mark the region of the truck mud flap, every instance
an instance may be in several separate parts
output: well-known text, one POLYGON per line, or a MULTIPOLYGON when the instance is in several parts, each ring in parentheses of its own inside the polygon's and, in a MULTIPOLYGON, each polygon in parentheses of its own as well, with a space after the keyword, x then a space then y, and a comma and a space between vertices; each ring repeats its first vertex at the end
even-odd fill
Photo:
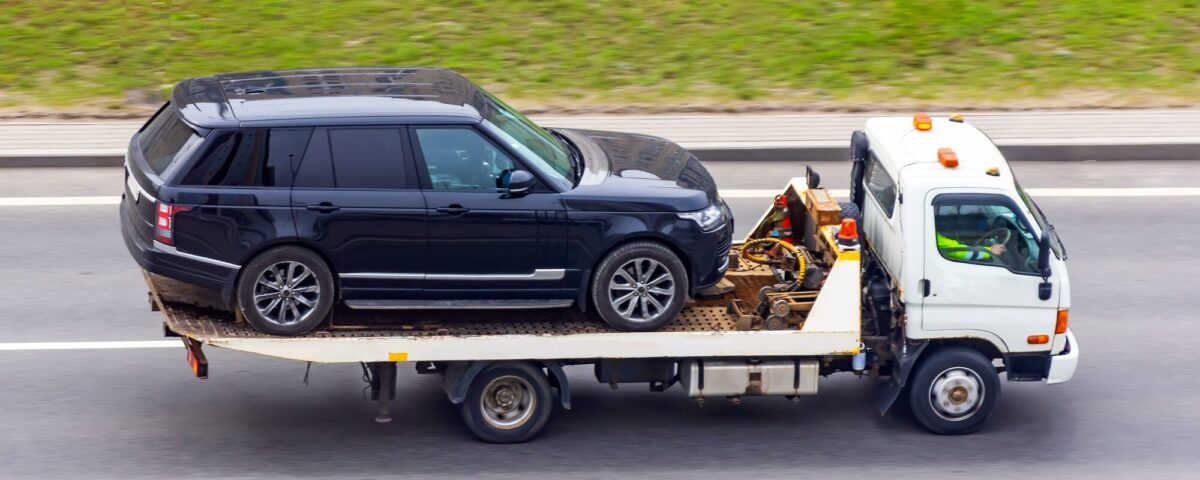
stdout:
POLYGON ((918 345, 896 363, 893 374, 891 379, 877 388, 875 397, 876 405, 880 412, 881 416, 886 414, 903 390, 912 367, 929 344, 928 342, 918 345))

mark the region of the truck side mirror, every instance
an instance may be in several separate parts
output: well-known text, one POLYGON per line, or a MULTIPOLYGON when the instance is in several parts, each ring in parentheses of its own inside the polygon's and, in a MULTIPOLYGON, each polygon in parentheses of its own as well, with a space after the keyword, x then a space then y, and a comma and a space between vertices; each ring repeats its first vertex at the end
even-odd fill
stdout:
POLYGON ((1048 281, 1052 271, 1049 264, 1051 252, 1049 232, 1043 234, 1039 240, 1039 253, 1037 265, 1043 280, 1039 285, 1039 299, 1044 300, 1049 300, 1052 295, 1053 284, 1048 281))
POLYGON ((1039 255, 1037 264, 1039 271, 1043 278, 1048 278, 1051 276, 1050 261, 1050 257, 1052 254, 1049 235, 1048 233, 1044 233, 1039 240, 1039 255))

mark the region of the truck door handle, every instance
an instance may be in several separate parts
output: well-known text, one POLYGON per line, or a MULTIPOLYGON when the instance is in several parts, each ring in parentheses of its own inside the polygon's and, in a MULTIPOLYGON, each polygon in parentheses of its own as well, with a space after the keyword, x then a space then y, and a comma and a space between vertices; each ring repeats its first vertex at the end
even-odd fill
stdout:
POLYGON ((447 207, 440 207, 435 210, 440 213, 444 213, 452 215, 461 215, 468 212, 471 209, 465 208, 458 204, 453 204, 447 207))
POLYGON ((314 205, 308 205, 305 207, 309 210, 315 211, 323 213, 330 213, 338 210, 342 207, 336 206, 329 202, 321 202, 320 204, 314 205))
POLYGON ((923 297, 928 297, 931 292, 931 282, 927 279, 921 279, 920 282, 920 286, 921 292, 923 297))

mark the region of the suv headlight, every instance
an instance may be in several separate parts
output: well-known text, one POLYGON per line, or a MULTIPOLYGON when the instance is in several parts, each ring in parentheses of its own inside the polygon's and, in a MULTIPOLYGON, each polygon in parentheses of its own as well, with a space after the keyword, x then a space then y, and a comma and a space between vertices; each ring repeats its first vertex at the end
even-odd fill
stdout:
POLYGON ((715 229, 722 223, 724 214, 719 201, 712 204, 705 209, 693 212, 687 212, 677 213, 680 218, 692 220, 698 224, 702 230, 706 231, 715 229))

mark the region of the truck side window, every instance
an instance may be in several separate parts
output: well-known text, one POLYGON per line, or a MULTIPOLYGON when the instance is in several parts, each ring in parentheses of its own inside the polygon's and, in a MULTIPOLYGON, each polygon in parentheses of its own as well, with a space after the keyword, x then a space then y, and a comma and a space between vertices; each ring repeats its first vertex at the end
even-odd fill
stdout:
POLYGON ((429 175, 432 188, 436 190, 458 190, 497 191, 507 187, 507 175, 516 165, 513 159, 474 130, 469 128, 415 128, 416 136, 429 175))
POLYGON ((1025 220, 1006 205, 983 203, 954 203, 939 203, 935 205, 935 224, 937 248, 942 257, 950 261, 1004 267, 1016 273, 1037 274, 1036 264, 1039 250, 1037 239, 1025 220))
POLYGON ((890 175, 882 166, 875 154, 871 152, 868 162, 866 176, 868 189, 889 218, 892 216, 896 202, 897 192, 896 184, 890 175))

